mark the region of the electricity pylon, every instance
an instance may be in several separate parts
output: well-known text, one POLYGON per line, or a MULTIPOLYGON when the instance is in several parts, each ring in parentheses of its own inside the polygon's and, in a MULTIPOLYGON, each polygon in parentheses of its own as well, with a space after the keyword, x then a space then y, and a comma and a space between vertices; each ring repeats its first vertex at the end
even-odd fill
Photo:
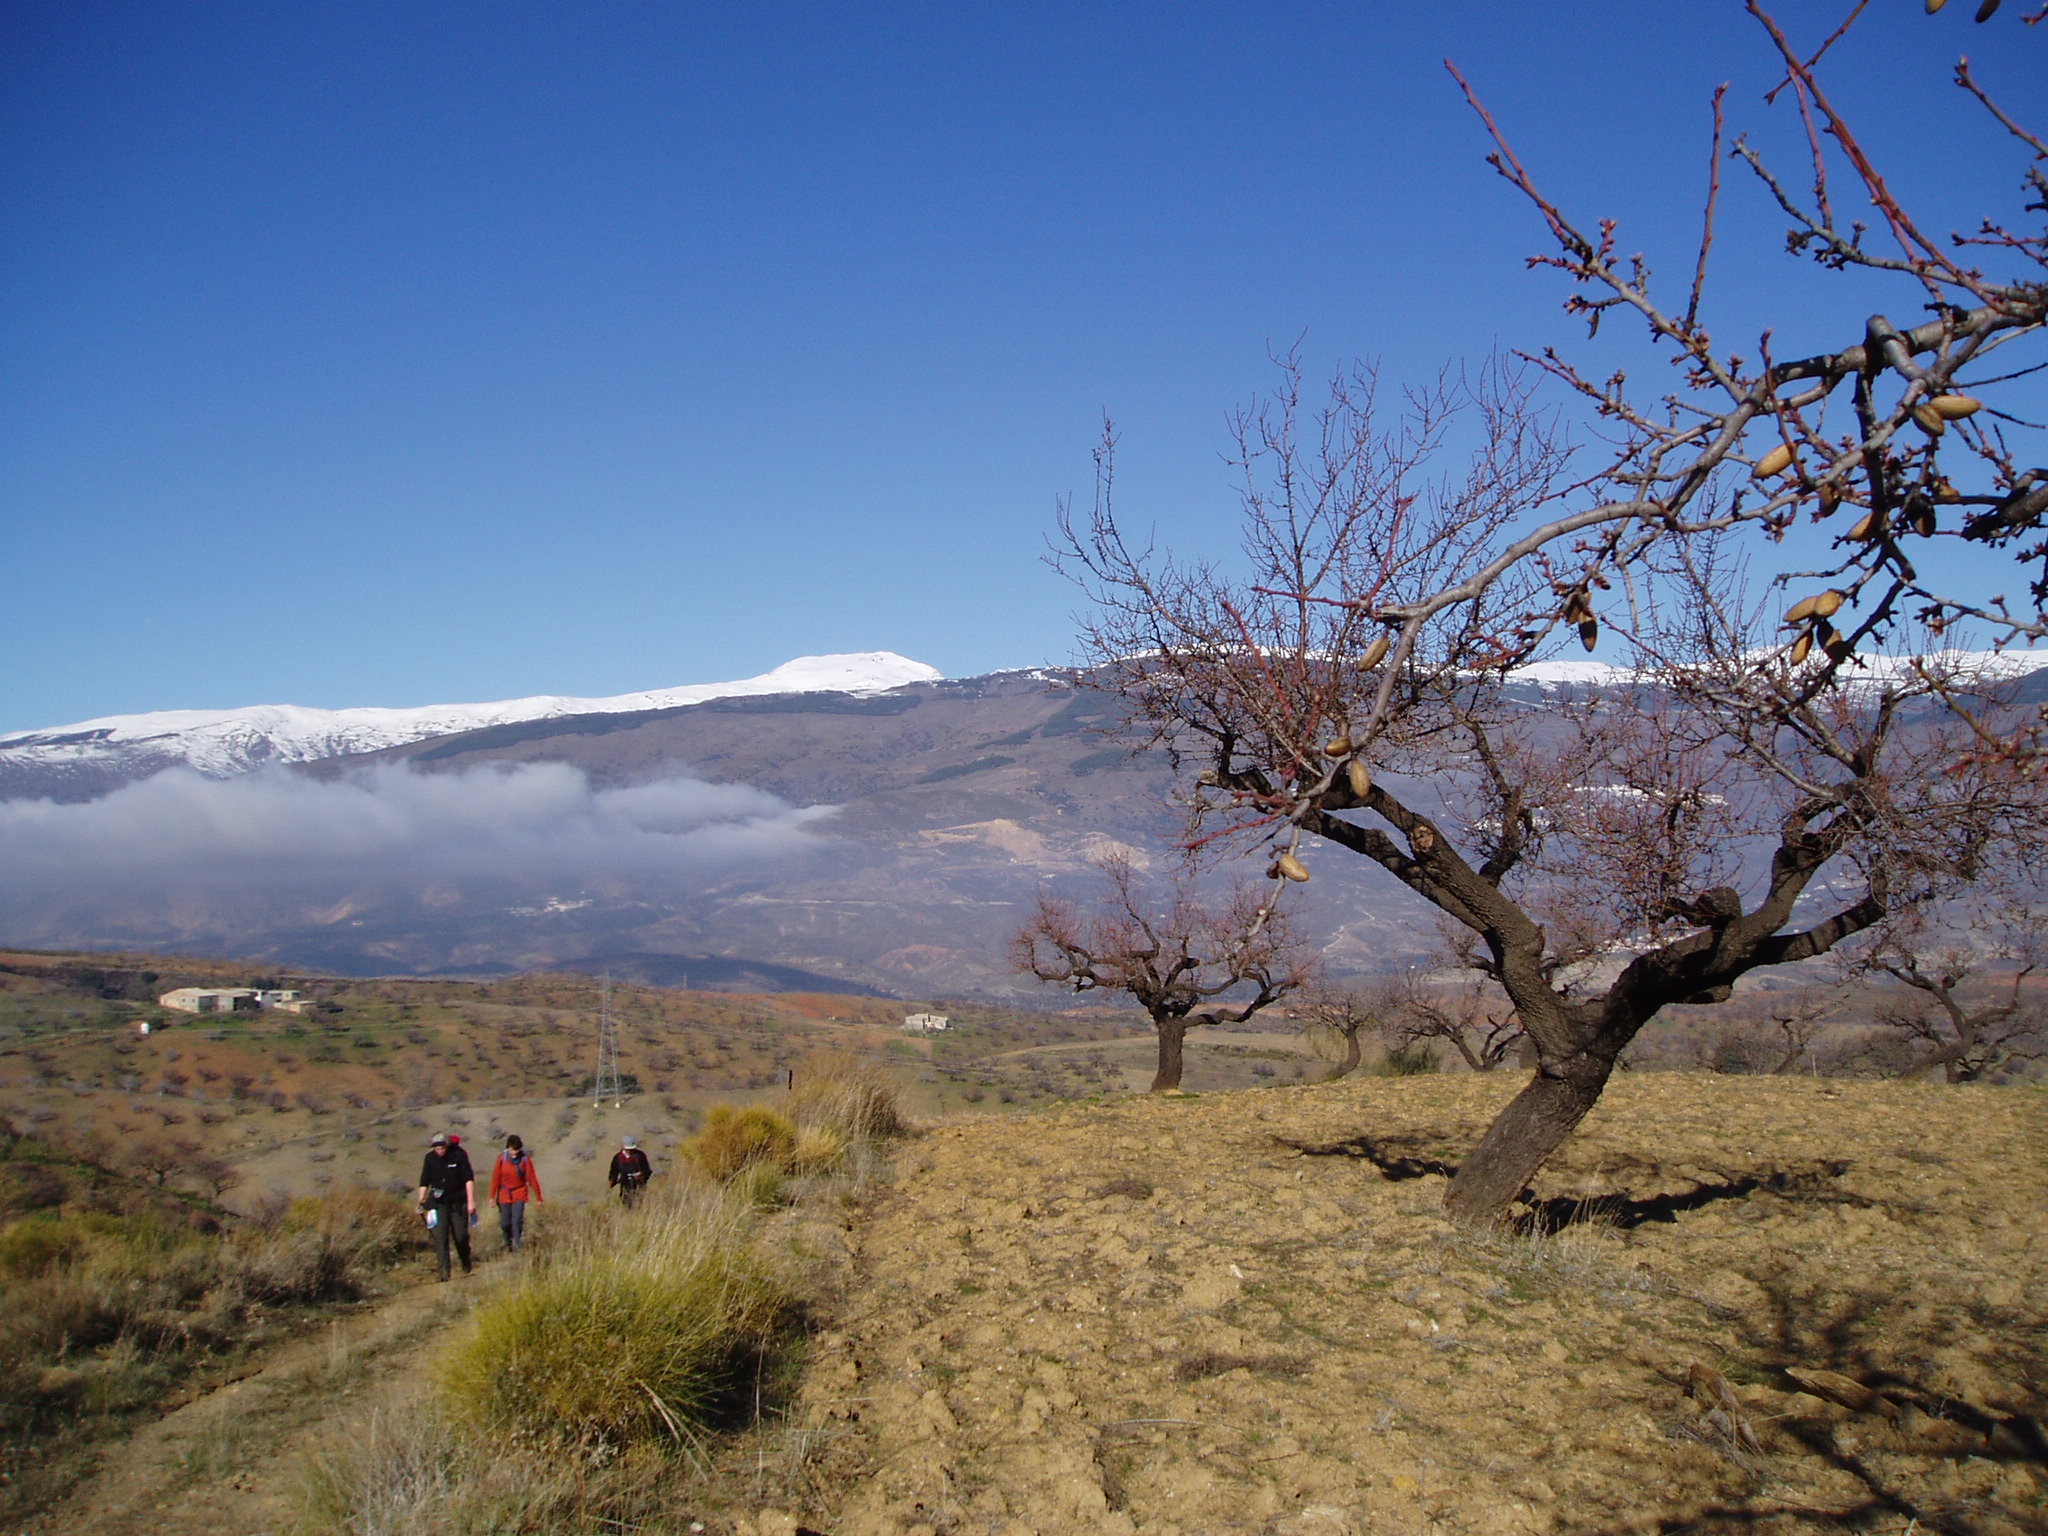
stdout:
POLYGON ((601 979, 601 1004, 599 1020, 598 1060, 594 1081, 593 1104, 600 1105, 608 1096, 618 1108, 623 1103, 619 1066, 617 1027, 609 1008, 609 980, 607 976, 601 979))

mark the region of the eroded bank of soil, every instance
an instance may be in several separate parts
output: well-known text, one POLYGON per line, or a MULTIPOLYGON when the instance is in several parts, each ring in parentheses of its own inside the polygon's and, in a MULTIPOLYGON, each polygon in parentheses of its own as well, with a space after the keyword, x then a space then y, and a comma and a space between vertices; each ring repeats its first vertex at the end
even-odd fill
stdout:
POLYGON ((1463 1236, 1438 1216, 1443 1177, 1418 1169, 1467 1149, 1516 1082, 1455 1076, 1110 1104, 933 1129, 907 1153, 902 1176, 858 1234, 860 1277, 835 1328, 816 1344, 803 1406, 827 1451, 808 1522, 841 1536, 937 1532, 1355 1533, 1703 1530, 2012 1533, 2048 1530, 2043 1438, 2048 1232, 2048 1096, 2033 1090, 1646 1075, 1622 1079, 1544 1177, 1543 1196, 1620 1196, 1611 1225, 1540 1240, 1463 1236), (1785 1370, 1829 1371, 1887 1392, 1859 1412, 1801 1387, 1785 1370), (1738 1404, 1687 1397, 1694 1363, 1724 1372, 1738 1404))

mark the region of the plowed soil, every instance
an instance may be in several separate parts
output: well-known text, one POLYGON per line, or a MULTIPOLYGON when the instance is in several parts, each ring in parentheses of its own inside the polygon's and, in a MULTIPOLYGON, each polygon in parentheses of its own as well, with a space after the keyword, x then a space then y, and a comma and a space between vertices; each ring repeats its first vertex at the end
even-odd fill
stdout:
POLYGON ((1444 1176, 1520 1079, 1449 1076, 1112 1103, 934 1127, 907 1151, 899 1177, 855 1232, 857 1275, 834 1327, 816 1343, 802 1407, 824 1453, 812 1509, 758 1511, 738 1524, 767 1536, 803 1525, 845 1536, 943 1533, 1224 1533, 1802 1531, 2009 1533, 2048 1531, 2048 1095, 2036 1090, 1643 1074, 1620 1078, 1535 1191, 1590 1216, 1550 1236, 1462 1233, 1439 1215, 1444 1176))

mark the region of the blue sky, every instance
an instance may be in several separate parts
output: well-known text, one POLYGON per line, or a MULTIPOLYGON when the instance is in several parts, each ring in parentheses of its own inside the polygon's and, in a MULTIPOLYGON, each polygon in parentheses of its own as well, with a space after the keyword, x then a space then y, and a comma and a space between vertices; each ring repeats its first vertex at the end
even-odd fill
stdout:
MULTIPOLYGON (((1120 426, 1124 507, 1178 547, 1229 550, 1225 419, 1272 380, 1266 354, 1299 342, 1315 371, 1365 355, 1398 380, 1507 347, 1570 343, 1596 367, 1626 352, 1630 336, 1581 346, 1554 279, 1523 271, 1537 222, 1481 162, 1486 144, 1440 64, 1456 58, 1556 198, 1588 219, 1610 212, 1676 285, 1691 259, 1712 85, 1731 81, 1730 118, 1797 166, 1760 33, 1731 0, 1222 6, 389 3, 56 5, 0 3, 0 731, 144 709, 282 702, 335 706, 614 692, 752 675, 802 653, 891 648, 957 675, 1068 659, 1075 594, 1040 563, 1058 495, 1087 492, 1102 413, 1120 426)), ((1959 50, 2022 117, 2048 118, 2048 31, 1875 0, 1832 75, 1897 187, 1943 226, 2013 209, 2020 160, 1984 132, 1943 82, 1959 50)), ((1786 260, 1760 193, 1732 176, 1715 292, 1731 336, 1775 325, 1781 353, 1854 336, 1868 304, 1786 260)), ((1782 19, 1811 42, 1848 4, 1782 0, 1782 19)))

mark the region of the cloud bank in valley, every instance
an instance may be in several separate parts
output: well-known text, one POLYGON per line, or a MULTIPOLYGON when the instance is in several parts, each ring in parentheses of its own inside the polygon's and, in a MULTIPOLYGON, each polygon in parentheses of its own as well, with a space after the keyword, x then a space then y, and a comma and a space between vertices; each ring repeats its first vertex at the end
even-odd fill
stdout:
POLYGON ((431 773, 385 764, 336 779, 319 779, 280 768, 217 781, 183 769, 167 771, 88 803, 0 801, 0 935, 17 942, 57 941, 148 913, 313 913, 411 896, 439 904, 486 903, 623 886, 678 892, 744 871, 787 868, 821 856, 831 845, 810 829, 831 807, 797 807, 761 790, 678 776, 628 786, 601 787, 567 764, 516 764, 431 773))

